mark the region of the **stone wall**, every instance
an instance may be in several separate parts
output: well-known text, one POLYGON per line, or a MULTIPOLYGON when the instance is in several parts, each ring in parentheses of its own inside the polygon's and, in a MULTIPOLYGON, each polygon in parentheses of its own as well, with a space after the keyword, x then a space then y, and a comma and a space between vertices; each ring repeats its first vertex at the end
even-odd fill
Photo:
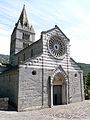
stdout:
POLYGON ((21 64, 27 60, 31 58, 33 58, 42 54, 43 50, 43 46, 42 43, 43 45, 42 40, 39 40, 37 41, 29 46, 30 47, 25 48, 24 50, 19 52, 19 53, 14 56, 13 57, 13 65, 21 64))
POLYGON ((84 96, 83 85, 83 79, 81 75, 83 74, 79 71, 71 71, 73 72, 69 72, 69 98, 70 102, 75 102, 84 100, 84 96))
POLYGON ((4 72, 4 73, 0 75, 0 97, 3 97, 1 98, 5 97, 9 97, 9 102, 13 103, 13 105, 17 106, 18 94, 18 70, 12 70, 10 71, 4 72))
POLYGON ((8 104, 9 98, 0 98, 0 110, 8 110, 8 104))
POLYGON ((18 84, 19 80, 18 82, 19 78, 19 73, 18 69, 14 71, 12 71, 10 72, 9 85, 9 97, 10 101, 12 104, 13 105, 17 108, 18 104, 18 86, 19 82, 18 84))
POLYGON ((50 88, 51 90, 50 83, 50 78, 52 74, 52 71, 54 70, 50 69, 43 69, 43 107, 49 107, 51 104, 51 95, 50 90, 51 92, 50 88))
POLYGON ((26 67, 28 68, 21 67, 19 71, 19 86, 18 101, 18 111, 20 111, 30 109, 40 108, 42 105, 42 68, 38 68, 34 69, 36 68, 32 68, 26 67), (35 70, 35 72, 37 73, 33 74, 35 70))

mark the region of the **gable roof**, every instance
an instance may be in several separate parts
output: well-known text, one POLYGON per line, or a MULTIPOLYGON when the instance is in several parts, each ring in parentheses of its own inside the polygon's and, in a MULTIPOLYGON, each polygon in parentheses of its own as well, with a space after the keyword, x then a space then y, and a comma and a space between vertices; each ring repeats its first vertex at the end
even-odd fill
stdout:
POLYGON ((72 61, 82 70, 79 64, 75 61, 74 60, 73 58, 70 58, 71 62, 72 61))
POLYGON ((56 29, 56 28, 64 35, 62 36, 66 36, 65 37, 69 42, 70 40, 61 30, 56 24, 55 27, 51 29, 46 31, 42 31, 41 34, 50 32, 51 31, 56 29))

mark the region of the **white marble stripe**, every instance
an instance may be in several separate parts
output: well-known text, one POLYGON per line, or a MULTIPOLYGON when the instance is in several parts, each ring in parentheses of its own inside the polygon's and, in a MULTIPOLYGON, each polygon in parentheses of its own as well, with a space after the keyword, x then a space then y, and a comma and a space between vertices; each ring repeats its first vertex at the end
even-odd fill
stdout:
MULTIPOLYGON (((19 67, 28 68, 42 68, 42 65, 38 65, 40 66, 36 65, 29 65, 31 66, 27 65, 28 66, 24 65, 19 67)), ((43 66, 44 69, 51 69, 55 70, 56 66, 55 67, 47 66, 43 66)), ((71 71, 72 73, 72 70, 75 71, 79 70, 80 72, 80 69, 77 69, 69 68, 69 73, 71 71)), ((65 68, 62 66, 65 71, 67 71, 67 68, 65 68)))

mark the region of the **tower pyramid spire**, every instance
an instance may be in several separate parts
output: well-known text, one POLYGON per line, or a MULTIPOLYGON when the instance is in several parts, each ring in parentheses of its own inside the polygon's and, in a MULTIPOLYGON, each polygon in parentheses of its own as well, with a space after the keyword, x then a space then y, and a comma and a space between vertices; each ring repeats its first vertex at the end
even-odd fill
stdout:
POLYGON ((19 18, 19 22, 20 22, 22 27, 29 27, 29 24, 26 12, 25 7, 25 6, 24 4, 20 17, 19 18))
POLYGON ((18 53, 25 48, 32 44, 35 40, 35 32, 32 25, 29 25, 29 24, 25 8, 25 5, 24 5, 19 18, 17 22, 18 23, 16 23, 11 36, 11 40, 10 51, 10 63, 12 64, 14 60, 14 55, 18 53))
POLYGON ((35 33, 35 32, 32 25, 29 25, 28 19, 25 7, 25 5, 24 3, 22 11, 19 18, 17 24, 16 22, 16 27, 29 31, 33 33, 35 33))

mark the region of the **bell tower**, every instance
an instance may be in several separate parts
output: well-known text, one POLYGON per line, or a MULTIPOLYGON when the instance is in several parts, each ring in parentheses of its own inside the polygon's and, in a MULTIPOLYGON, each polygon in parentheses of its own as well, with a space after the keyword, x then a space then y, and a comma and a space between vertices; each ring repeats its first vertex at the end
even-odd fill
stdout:
POLYGON ((12 56, 16 54, 22 50, 23 49, 27 47, 35 41, 35 32, 32 25, 29 25, 29 24, 25 8, 25 5, 24 5, 20 16, 16 24, 15 25, 14 29, 11 36, 10 52, 10 62, 12 57, 12 56))

